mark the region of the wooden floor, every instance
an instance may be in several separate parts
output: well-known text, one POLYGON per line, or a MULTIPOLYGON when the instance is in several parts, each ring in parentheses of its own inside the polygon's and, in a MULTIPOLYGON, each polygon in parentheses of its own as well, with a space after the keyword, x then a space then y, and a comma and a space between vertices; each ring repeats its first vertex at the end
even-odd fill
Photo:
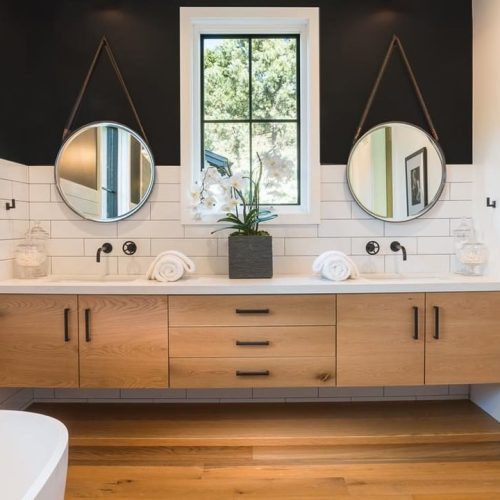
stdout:
POLYGON ((196 500, 261 499, 408 500, 500 500, 500 425, 468 401, 368 403, 281 405, 234 404, 228 405, 124 405, 34 404, 29 410, 54 416, 66 423, 70 432, 70 464, 67 492, 67 499, 86 498, 196 500))

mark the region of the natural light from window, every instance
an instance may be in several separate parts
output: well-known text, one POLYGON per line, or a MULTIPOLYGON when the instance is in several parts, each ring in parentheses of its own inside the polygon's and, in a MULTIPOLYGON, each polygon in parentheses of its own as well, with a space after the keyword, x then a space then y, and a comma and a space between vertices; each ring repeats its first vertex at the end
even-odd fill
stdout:
POLYGON ((207 167, 222 167, 247 178, 258 171, 262 160, 263 174, 260 184, 260 203, 279 215, 271 224, 318 224, 320 219, 319 108, 319 8, 243 7, 180 7, 181 112, 181 155, 182 177, 181 192, 182 220, 184 224, 214 224, 224 213, 221 204, 194 207, 193 198, 203 181, 207 167))
POLYGON ((204 34, 201 38, 202 69, 201 102, 201 130, 203 154, 202 169, 206 163, 211 164, 215 154, 219 162, 222 156, 229 164, 233 172, 248 176, 258 165, 259 155, 264 165, 261 193, 263 204, 282 205, 295 205, 300 203, 300 154, 299 85, 299 37, 295 35, 233 35, 225 36, 204 34))

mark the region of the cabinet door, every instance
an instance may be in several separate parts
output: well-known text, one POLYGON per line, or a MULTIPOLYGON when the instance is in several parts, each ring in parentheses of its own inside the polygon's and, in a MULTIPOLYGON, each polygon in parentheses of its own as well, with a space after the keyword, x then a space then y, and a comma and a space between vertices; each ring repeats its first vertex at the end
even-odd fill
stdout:
POLYGON ((99 296, 79 296, 80 366, 80 387, 89 388, 168 388, 168 317, 167 298, 159 296, 99 296))
POLYGON ((457 384, 496 383, 500 382, 500 292, 463 292, 458 293, 427 293, 426 332, 426 384, 457 384))
POLYGON ((78 365, 77 296, 65 295, 0 295, 0 386, 7 387, 78 387, 78 365))
POLYGON ((337 299, 337 386, 419 385, 424 383, 424 316, 425 294, 399 294, 373 294, 339 295, 337 299))

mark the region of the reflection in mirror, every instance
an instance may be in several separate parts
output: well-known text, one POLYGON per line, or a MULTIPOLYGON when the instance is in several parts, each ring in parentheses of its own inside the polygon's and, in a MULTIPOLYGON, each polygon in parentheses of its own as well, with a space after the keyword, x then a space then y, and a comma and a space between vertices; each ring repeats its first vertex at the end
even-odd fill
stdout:
POLYGON ((350 154, 347 170, 348 183, 353 196, 362 209, 376 218, 396 222, 408 220, 418 217, 430 209, 439 198, 445 183, 446 171, 444 157, 440 147, 430 135, 418 127, 406 123, 392 122, 379 125, 370 130, 356 142, 350 154))
POLYGON ((139 209, 146 201, 152 189, 154 181, 154 163, 150 149, 142 138, 130 129, 117 123, 109 122, 101 122, 84 126, 73 133, 62 146, 56 161, 56 182, 62 197, 69 207, 86 219, 104 222, 122 219, 127 217, 139 209))

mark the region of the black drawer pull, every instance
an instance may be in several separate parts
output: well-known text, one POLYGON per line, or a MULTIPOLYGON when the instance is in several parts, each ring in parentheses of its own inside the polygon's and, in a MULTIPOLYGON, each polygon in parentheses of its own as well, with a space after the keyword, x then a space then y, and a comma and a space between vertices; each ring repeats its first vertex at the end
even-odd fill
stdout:
POLYGON ((269 308, 259 309, 239 309, 237 308, 235 312, 237 313, 235 314, 268 314, 270 313, 270 309, 269 308))
POLYGON ((70 309, 65 307, 64 312, 64 338, 65 342, 69 342, 70 341, 69 328, 69 319, 70 309))
POLYGON ((413 338, 414 340, 418 340, 419 338, 419 309, 417 306, 413 306, 414 316, 414 331, 413 338))
POLYGON ((271 375, 269 370, 255 371, 243 371, 237 370, 236 372, 236 376, 267 376, 271 375))
POLYGON ((434 333, 433 338, 437 340, 440 338, 440 309, 438 306, 434 306, 434 333))
POLYGON ((236 340, 236 346, 268 346, 270 345, 270 341, 266 340, 260 341, 244 341, 236 340))
POLYGON ((85 309, 84 314, 85 312, 85 338, 86 342, 90 342, 91 341, 90 324, 90 309, 85 309))

